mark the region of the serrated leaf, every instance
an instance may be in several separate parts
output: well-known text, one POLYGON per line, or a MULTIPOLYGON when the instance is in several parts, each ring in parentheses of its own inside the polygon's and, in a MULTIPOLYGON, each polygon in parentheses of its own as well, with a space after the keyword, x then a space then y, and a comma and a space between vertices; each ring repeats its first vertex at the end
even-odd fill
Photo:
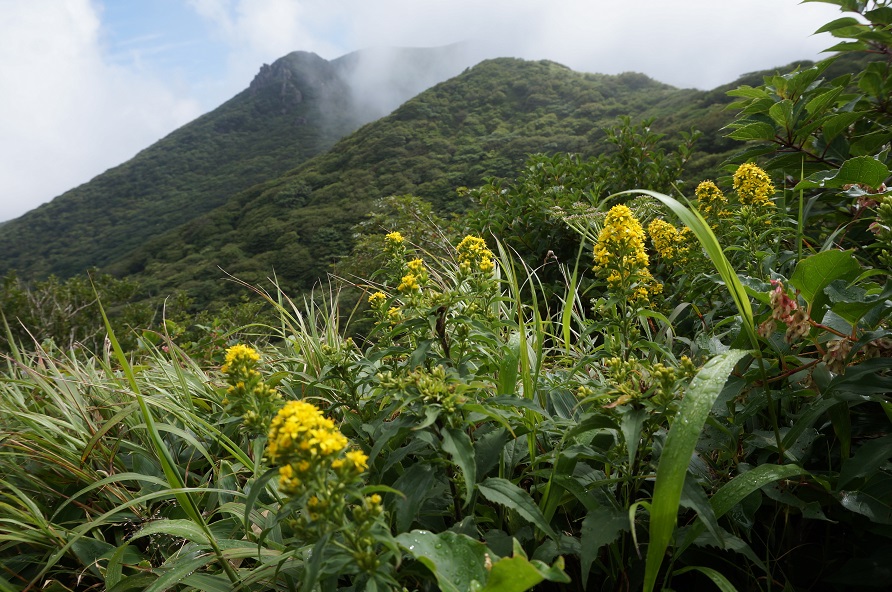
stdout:
POLYGON ((476 464, 474 447, 466 431, 456 428, 446 428, 442 434, 443 440, 442 444, 443 450, 447 452, 461 471, 465 484, 464 496, 465 500, 465 507, 469 503, 476 483, 476 464))
POLYGON ((862 184, 874 188, 879 187, 890 174, 890 170, 881 162, 870 156, 859 156, 845 161, 838 171, 824 171, 811 175, 797 184, 794 190, 820 188, 839 188, 847 185, 862 184))
POLYGON ((766 140, 771 140, 775 138, 775 127, 769 124, 762 122, 753 122, 755 123, 744 124, 725 135, 729 138, 741 141, 766 140))
POLYGON ((776 124, 787 130, 791 129, 793 126, 793 103, 790 99, 785 99, 776 103, 769 108, 769 115, 776 124))
POLYGON ((478 489, 483 496, 490 501, 500 504, 515 511, 525 519, 536 526, 552 538, 557 539, 558 535, 547 522, 544 516, 529 494, 524 490, 506 479, 490 477, 478 484, 478 489))
POLYGON ((580 555, 582 588, 585 588, 586 581, 592 564, 597 557, 600 549, 606 545, 613 543, 622 533, 630 530, 629 516, 627 512, 606 506, 601 506, 588 513, 582 523, 581 532, 581 546, 582 550, 580 555))

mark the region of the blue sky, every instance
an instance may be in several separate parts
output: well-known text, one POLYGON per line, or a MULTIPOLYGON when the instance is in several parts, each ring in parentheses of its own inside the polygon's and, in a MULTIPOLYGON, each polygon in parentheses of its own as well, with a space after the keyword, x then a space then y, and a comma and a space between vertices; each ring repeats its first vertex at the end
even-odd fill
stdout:
POLYGON ((183 124, 221 104, 246 87, 260 67, 294 50, 314 51, 328 60, 367 46, 439 46, 461 41, 478 42, 485 55, 555 60, 577 70, 607 74, 638 70, 671 85, 708 89, 733 80, 742 73, 782 65, 801 58, 814 59, 833 41, 825 36, 812 36, 813 31, 839 14, 833 6, 819 3, 800 4, 796 0, 537 0, 0 0, 0 221, 13 218, 119 164, 183 124))

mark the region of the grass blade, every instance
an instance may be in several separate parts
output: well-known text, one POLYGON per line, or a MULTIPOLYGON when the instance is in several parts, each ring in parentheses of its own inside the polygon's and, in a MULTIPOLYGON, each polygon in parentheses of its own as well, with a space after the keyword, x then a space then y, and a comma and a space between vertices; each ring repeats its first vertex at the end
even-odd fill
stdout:
POLYGON ((650 536, 645 569, 644 592, 652 591, 667 548, 674 532, 681 495, 689 463, 710 410, 722 389, 727 378, 736 363, 747 354, 743 351, 731 350, 712 359, 695 376, 685 394, 675 420, 672 424, 658 465, 651 512, 650 536))

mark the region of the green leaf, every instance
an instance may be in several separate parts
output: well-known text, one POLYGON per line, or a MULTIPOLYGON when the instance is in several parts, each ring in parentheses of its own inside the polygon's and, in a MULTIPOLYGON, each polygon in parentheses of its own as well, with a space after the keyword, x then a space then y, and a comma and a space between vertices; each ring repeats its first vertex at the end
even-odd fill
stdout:
POLYGON ((487 579, 486 562, 489 551, 485 545, 465 535, 447 531, 436 535, 428 531, 415 530, 396 536, 397 543, 416 559, 427 567, 434 575, 442 592, 467 592, 473 589, 472 582, 483 585, 487 579))
POLYGON ((601 548, 615 541, 622 532, 630 531, 630 523, 628 513, 622 510, 605 506, 601 506, 588 513, 582 523, 581 530, 581 553, 580 557, 581 569, 581 582, 583 589, 585 587, 592 563, 596 559, 601 548))
POLYGON ((429 464, 419 462, 410 467, 394 482, 393 487, 403 493, 405 497, 394 501, 394 512, 397 531, 407 531, 417 515, 422 503, 426 500, 432 489, 436 474, 434 467, 429 464))
MULTIPOLYGON (((824 292, 832 303, 831 310, 854 326, 868 314, 882 307, 888 307, 888 302, 892 295, 892 281, 888 282, 881 292, 875 292, 869 293, 865 290, 857 286, 848 286, 846 281, 838 280, 825 287, 824 292)), ((868 320, 872 326, 876 323, 868 320)), ((879 311, 881 317, 883 311, 879 311)))
POLYGON ((862 23, 853 17, 843 17, 832 21, 824 25, 814 32, 817 34, 827 32, 832 32, 842 28, 855 27, 861 27, 862 23))
POLYGON ((465 507, 469 503, 476 483, 476 464, 474 447, 468 434, 463 430, 455 428, 445 428, 442 434, 443 440, 442 444, 443 450, 449 454, 453 461, 459 468, 463 476, 465 484, 464 496, 465 500, 465 507))
POLYGON ((478 485, 478 489, 485 498, 515 511, 524 518, 554 539, 558 539, 558 535, 551 527, 538 507, 533 500, 529 493, 506 479, 490 477, 478 485))
POLYGON ((640 441, 641 432, 643 425, 648 413, 645 409, 630 409, 626 412, 622 414, 621 429, 626 445, 629 463, 629 466, 633 466, 635 458, 640 441))
POLYGON ((785 99, 774 104, 769 110, 769 115, 773 121, 786 130, 790 130, 793 126, 793 102, 789 99, 785 99))
POLYGON ((715 585, 723 592, 737 592, 737 590, 729 580, 719 572, 711 568, 699 566, 690 566, 674 572, 674 575, 680 575, 692 571, 698 571, 710 578, 715 585))
POLYGON ((726 137, 741 141, 766 140, 773 140, 776 134, 774 126, 764 122, 755 122, 744 124, 727 134, 726 137))
POLYGON ((173 519, 161 519, 151 521, 141 528, 138 532, 134 534, 131 540, 136 540, 148 536, 160 534, 188 540, 203 546, 209 545, 208 537, 204 531, 198 527, 190 520, 173 519))
POLYGON ((819 188, 838 188, 854 184, 862 184, 872 188, 878 188, 890 175, 890 170, 882 162, 871 156, 857 156, 857 157, 846 160, 837 171, 822 171, 811 175, 797 184, 794 190, 819 188))
POLYGON ((859 447, 853 456, 844 461, 839 476, 836 490, 843 490, 852 480, 875 473, 882 466, 892 460, 892 434, 877 439, 869 441, 859 447))
POLYGON ((536 560, 530 561, 524 557, 517 555, 511 558, 502 558, 494 563, 485 585, 480 592, 523 592, 532 588, 541 582, 546 580, 554 582, 571 583, 570 579, 563 570, 563 559, 559 557, 553 566, 548 566, 536 560))
POLYGON ((892 525, 892 507, 888 500, 882 500, 865 492, 857 491, 848 492, 844 491, 839 494, 840 502, 842 506, 851 511, 865 516, 875 523, 888 525, 892 525))
POLYGON ((704 424, 712 407, 735 364, 747 354, 743 351, 731 350, 712 359, 698 372, 687 389, 675 420, 671 425, 658 465, 651 510, 650 537, 645 567, 644 592, 651 592, 654 588, 660 567, 676 526, 677 514, 687 470, 704 424))
POLYGON ((824 293, 824 289, 833 282, 837 280, 851 281, 859 275, 861 268, 851 251, 828 250, 810 256, 799 261, 789 281, 792 286, 796 288, 811 307, 813 317, 821 318, 823 306, 830 300, 824 293))

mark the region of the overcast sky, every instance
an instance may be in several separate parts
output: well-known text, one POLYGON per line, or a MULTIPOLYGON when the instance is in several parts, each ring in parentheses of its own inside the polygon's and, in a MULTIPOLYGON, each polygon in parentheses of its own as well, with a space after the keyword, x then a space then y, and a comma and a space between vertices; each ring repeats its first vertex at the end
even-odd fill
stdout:
POLYGON ((0 0, 0 221, 13 218, 119 164, 183 124, 212 109, 246 87, 260 67, 294 50, 314 51, 328 60, 364 47, 397 46, 431 47, 462 41, 484 42, 490 55, 554 60, 580 71, 607 73, 638 71, 675 86, 708 89, 733 80, 742 73, 783 65, 797 59, 817 59, 832 40, 812 32, 839 15, 835 7, 820 3, 799 4, 797 0, 105 0, 0 0))

